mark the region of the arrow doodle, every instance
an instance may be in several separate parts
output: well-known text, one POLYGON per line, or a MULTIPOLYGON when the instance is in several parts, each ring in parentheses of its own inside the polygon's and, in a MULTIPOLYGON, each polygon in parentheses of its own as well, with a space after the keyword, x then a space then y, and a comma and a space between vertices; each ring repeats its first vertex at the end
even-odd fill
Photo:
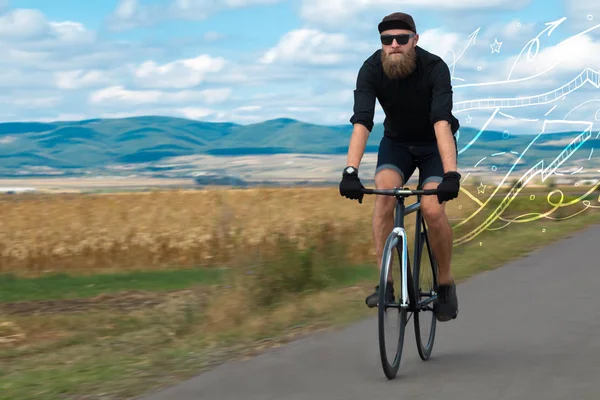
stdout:
POLYGON ((540 43, 539 39, 542 34, 547 32, 548 38, 555 29, 567 19, 566 17, 562 17, 561 19, 551 22, 545 24, 547 27, 543 30, 534 38, 529 41, 523 48, 517 57, 510 70, 506 79, 509 80, 515 68, 525 49, 527 49, 527 61, 529 62, 533 60, 537 55, 539 50, 540 43), (535 44, 535 53, 531 57, 531 50, 535 44))
POLYGON ((469 39, 467 43, 460 54, 456 57, 454 52, 452 52, 454 60, 453 61, 449 66, 451 69, 451 79, 455 79, 459 80, 464 81, 464 79, 458 78, 454 76, 454 75, 456 64, 463 56, 466 51, 471 45, 475 44, 476 38, 481 28, 482 27, 479 27, 467 37, 469 39))

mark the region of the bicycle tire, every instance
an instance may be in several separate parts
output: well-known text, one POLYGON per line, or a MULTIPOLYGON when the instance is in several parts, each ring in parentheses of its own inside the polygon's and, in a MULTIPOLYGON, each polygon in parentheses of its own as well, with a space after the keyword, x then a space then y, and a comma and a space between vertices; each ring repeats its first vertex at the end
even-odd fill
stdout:
MULTIPOLYGON (((421 294, 426 291, 437 293, 438 289, 437 278, 437 263, 430 247, 426 227, 423 220, 421 224, 422 228, 418 248, 419 254, 414 256, 419 259, 414 266, 414 276, 415 300, 417 305, 422 299, 421 294), (424 268, 431 268, 432 283, 430 288, 422 288, 419 281, 419 278, 424 268), (425 266, 422 258, 425 243, 427 246, 427 253, 431 262, 427 263, 429 267, 425 266)), ((425 361, 429 359, 432 351, 435 340, 437 320, 433 311, 433 303, 429 303, 426 307, 431 310, 431 317, 427 316, 419 310, 414 313, 414 326, 418 352, 421 359, 425 361), (431 318, 431 327, 429 330, 429 337, 426 343, 422 340, 421 324, 422 318, 431 318)))
MULTIPOLYGON (((393 267, 391 260, 393 251, 398 252, 398 263, 393 263, 397 265, 401 277, 401 272, 402 264, 401 259, 403 248, 401 244, 403 239, 397 233, 393 232, 387 238, 384 248, 380 275, 378 309, 378 324, 379 344, 381 363, 385 376, 390 380, 396 377, 401 361, 404 344, 405 329, 407 324, 407 308, 396 307, 395 309, 399 314, 399 332, 397 340, 397 349, 393 360, 390 364, 386 350, 385 329, 386 311, 387 310, 385 298, 388 282, 387 278, 389 269, 393 267)), ((399 293, 394 297, 401 299, 402 288, 400 286, 399 293)), ((410 283, 410 277, 406 280, 410 283)))

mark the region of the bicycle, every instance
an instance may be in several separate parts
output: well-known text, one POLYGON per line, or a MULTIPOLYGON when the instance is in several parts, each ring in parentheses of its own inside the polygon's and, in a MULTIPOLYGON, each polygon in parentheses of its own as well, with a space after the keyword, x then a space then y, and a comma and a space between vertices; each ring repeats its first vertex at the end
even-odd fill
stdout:
POLYGON ((382 367, 387 378, 392 380, 396 376, 399 368, 404 345, 405 328, 410 318, 409 313, 414 314, 414 326, 418 352, 421 359, 425 361, 429 359, 433 348, 437 324, 432 305, 437 298, 438 280, 438 266, 430 248, 425 221, 422 215, 420 198, 424 195, 437 195, 437 189, 420 190, 420 182, 417 190, 412 190, 407 188, 381 189, 362 189, 363 194, 387 195, 396 197, 394 228, 387 238, 383 251, 379 285, 378 317, 379 345, 382 367), (397 338, 398 348, 391 364, 386 353, 385 324, 388 308, 397 309, 400 317, 399 327, 400 331, 397 338), (392 271, 394 249, 398 254, 400 261, 400 273, 401 285, 394 287, 401 287, 401 293, 394 298, 394 302, 390 303, 386 302, 386 297, 388 282, 387 278, 392 271), (405 216, 416 212, 414 254, 414 266, 411 272, 407 240, 408 236, 404 224, 405 216), (422 256, 424 245, 427 245, 430 262, 432 282, 430 288, 423 290, 419 282, 420 273, 428 268, 421 269, 422 256), (420 334, 422 326, 426 321, 426 317, 422 319, 420 314, 426 311, 431 311, 431 327, 426 341, 422 339, 420 334), (410 196, 418 196, 416 203, 405 206, 405 198, 410 196), (419 295, 418 300, 415 294, 417 287, 419 295))

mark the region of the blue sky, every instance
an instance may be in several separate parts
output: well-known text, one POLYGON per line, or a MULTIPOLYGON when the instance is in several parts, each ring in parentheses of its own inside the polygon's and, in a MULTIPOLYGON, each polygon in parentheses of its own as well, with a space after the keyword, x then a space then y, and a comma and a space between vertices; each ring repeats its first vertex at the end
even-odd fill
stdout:
MULTIPOLYGON (((600 3, 580 0, 563 1, 517 0, 489 0, 478 5, 479 0, 409 0, 401 2, 390 0, 205 0, 109 0, 84 2, 71 0, 0 0, 0 68, 0 121, 61 120, 153 114, 192 118, 208 121, 227 121, 245 124, 283 116, 321 124, 347 124, 352 112, 352 96, 357 72, 364 60, 380 47, 376 26, 383 16, 394 11, 407 11, 415 17, 422 47, 443 57, 449 65, 466 48, 453 67, 454 100, 461 125, 499 129, 538 129, 545 120, 599 121, 600 101, 596 100, 598 89, 588 82, 559 99, 528 107, 503 108, 494 114, 494 108, 480 106, 459 112, 469 101, 480 99, 514 99, 548 93, 577 77, 587 68, 600 69, 600 3), (528 57, 526 50, 517 58, 524 47, 539 34, 539 48, 532 47, 528 57), (547 22, 558 21, 550 36, 547 22), (468 36, 477 31, 473 42, 468 36)), ((382 122, 384 114, 377 105, 376 120, 382 122)))

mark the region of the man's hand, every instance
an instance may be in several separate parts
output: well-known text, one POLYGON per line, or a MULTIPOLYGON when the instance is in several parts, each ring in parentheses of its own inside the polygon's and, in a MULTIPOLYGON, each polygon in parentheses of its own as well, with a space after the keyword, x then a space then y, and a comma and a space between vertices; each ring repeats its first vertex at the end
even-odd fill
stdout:
POLYGON ((350 199, 357 200, 361 205, 364 194, 362 191, 364 188, 358 177, 358 169, 350 166, 344 169, 339 187, 340 194, 345 197, 350 199))
POLYGON ((443 181, 439 185, 437 189, 438 193, 437 194, 439 204, 442 204, 442 202, 451 200, 458 197, 458 193, 460 189, 460 180, 461 176, 458 172, 454 171, 450 171, 445 173, 443 177, 443 181))

